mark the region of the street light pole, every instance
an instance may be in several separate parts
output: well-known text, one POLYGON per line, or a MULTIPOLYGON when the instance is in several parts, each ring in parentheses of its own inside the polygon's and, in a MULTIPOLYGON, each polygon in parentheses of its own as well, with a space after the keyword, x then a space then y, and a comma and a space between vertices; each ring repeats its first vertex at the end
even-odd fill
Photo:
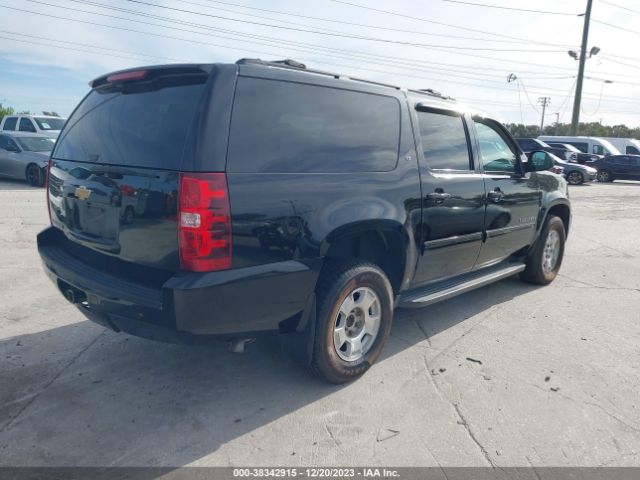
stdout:
POLYGON ((544 130, 543 132, 546 109, 546 108, 551 102, 551 98, 549 97, 540 97, 538 98, 538 102, 542 107, 542 115, 540 129, 540 135, 544 135, 544 130))
POLYGON ((582 93, 585 67, 585 63, 587 58, 587 48, 590 22, 593 0, 587 0, 587 8, 585 14, 581 51, 579 59, 579 70, 577 79, 575 96, 573 110, 571 129, 571 135, 573 136, 577 135, 578 131, 580 116, 581 99, 582 93))

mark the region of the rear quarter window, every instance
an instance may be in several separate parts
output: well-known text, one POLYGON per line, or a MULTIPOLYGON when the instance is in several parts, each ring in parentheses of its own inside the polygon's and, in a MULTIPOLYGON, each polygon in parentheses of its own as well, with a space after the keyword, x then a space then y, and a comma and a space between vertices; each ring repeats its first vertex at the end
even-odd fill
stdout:
POLYGON ((297 83, 242 77, 238 80, 231 124, 227 164, 229 172, 316 173, 373 172, 394 170, 398 160, 400 128, 400 103, 396 98, 379 95, 297 83))
POLYGON ((7 117, 4 122, 3 129, 3 130, 10 131, 14 131, 16 127, 17 123, 17 117, 7 117))

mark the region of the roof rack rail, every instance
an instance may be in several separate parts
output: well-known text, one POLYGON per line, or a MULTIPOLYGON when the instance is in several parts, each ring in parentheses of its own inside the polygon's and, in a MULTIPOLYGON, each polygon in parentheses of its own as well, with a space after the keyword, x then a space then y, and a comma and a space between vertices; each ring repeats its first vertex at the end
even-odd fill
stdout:
MULTIPOLYGON (((267 61, 257 58, 242 58, 235 63, 239 65, 250 64, 261 65, 303 71, 310 73, 329 76, 338 79, 347 79, 353 81, 400 90, 404 90, 402 87, 375 81, 362 79, 325 71, 308 68, 304 63, 291 59, 287 59, 271 61, 267 61)), ((432 89, 419 89, 417 90, 408 90, 417 93, 426 94, 446 100, 456 100, 451 97, 446 96, 432 89)))
POLYGON ((448 96, 442 94, 442 93, 431 88, 426 88, 428 89, 411 89, 410 91, 412 92, 426 94, 440 98, 446 100, 450 100, 455 101, 455 98, 448 96))

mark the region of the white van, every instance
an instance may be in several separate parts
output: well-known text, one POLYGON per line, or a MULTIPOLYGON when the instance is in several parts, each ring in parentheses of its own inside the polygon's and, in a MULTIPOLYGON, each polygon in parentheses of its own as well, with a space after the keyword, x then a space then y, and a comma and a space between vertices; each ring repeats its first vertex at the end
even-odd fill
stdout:
POLYGON ((596 137, 574 136, 540 136, 538 139, 545 142, 564 143, 569 144, 574 146, 584 153, 594 154, 607 156, 612 155, 620 155, 621 153, 619 149, 605 139, 596 137))
POLYGON ((624 154, 629 155, 640 155, 640 140, 628 138, 601 137, 608 141, 624 154))
POLYGON ((0 124, 0 131, 13 132, 17 131, 42 134, 56 140, 60 132, 66 121, 66 119, 60 117, 45 115, 19 115, 13 115, 5 116, 0 124))

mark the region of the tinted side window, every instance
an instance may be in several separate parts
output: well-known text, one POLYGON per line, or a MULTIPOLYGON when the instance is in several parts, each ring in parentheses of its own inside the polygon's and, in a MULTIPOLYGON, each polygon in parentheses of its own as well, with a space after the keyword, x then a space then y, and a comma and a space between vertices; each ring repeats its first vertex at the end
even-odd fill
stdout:
POLYGON ((0 149, 5 149, 8 145, 8 137, 4 135, 0 135, 0 149))
POLYGON ((575 142, 565 142, 567 143, 574 146, 582 152, 585 153, 589 153, 589 146, 587 143, 575 142))
POLYGON ((4 124, 3 129, 4 130, 14 131, 16 127, 17 122, 17 118, 15 117, 7 117, 4 124))
POLYGON ((534 150, 539 149, 539 145, 534 141, 531 139, 518 139, 517 141, 520 146, 524 151, 528 152, 534 150))
POLYGON ((365 171, 388 171, 394 169, 398 159, 400 124, 400 104, 395 98, 371 94, 296 83, 241 77, 238 81, 232 116, 228 154, 228 170, 232 172, 320 172, 335 173, 365 171))
POLYGON ((480 157, 485 172, 498 172, 515 173, 517 165, 517 157, 502 133, 495 129, 491 122, 485 122, 478 119, 474 119, 477 134, 479 143, 480 157))
POLYGON ((417 113, 424 157, 428 167, 437 170, 459 170, 468 171, 472 169, 470 159, 467 135, 461 115, 439 112, 432 112, 418 111, 417 113))
POLYGON ((628 157, 616 157, 613 162, 615 164, 619 165, 623 165, 628 166, 626 165, 631 165, 631 159, 628 157))
POLYGON ((640 154, 640 150, 634 146, 626 146, 626 150, 625 153, 628 154, 632 155, 636 155, 640 154))
POLYGON ((31 120, 27 118, 20 118, 19 127, 19 131, 28 132, 36 132, 36 129, 33 124, 31 120))

